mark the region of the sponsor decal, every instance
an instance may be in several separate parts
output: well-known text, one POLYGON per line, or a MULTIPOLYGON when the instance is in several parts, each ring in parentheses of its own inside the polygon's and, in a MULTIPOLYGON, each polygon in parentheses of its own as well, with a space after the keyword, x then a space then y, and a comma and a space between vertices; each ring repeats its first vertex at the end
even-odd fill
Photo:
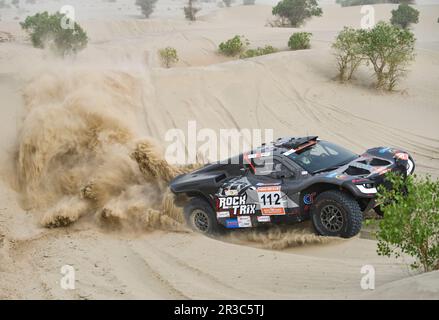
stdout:
POLYGON ((226 219, 226 228, 239 228, 238 220, 235 218, 231 219, 226 219))
POLYGON ((271 154, 271 152, 262 152, 264 153, 258 152, 260 153, 252 154, 248 154, 247 157, 248 159, 252 159, 264 157, 269 157, 271 154))
POLYGON ((283 155, 288 156, 296 151, 295 149, 290 149, 290 150, 283 153, 283 155))
POLYGON ((230 216, 230 212, 226 211, 219 211, 221 212, 217 212, 217 218, 229 218, 230 216))
POLYGON ((257 221, 262 223, 271 222, 271 217, 269 216, 257 216, 257 221))
POLYGON ((304 204, 309 205, 313 203, 313 198, 314 198, 313 194, 306 194, 303 199, 304 203, 304 204))
POLYGON ((249 216, 241 216, 237 218, 239 228, 247 228, 252 226, 251 219, 251 217, 249 216))
POLYGON ((244 194, 240 196, 236 196, 218 197, 218 211, 225 210, 229 211, 232 210, 231 213, 234 215, 238 215, 255 214, 256 210, 256 204, 246 204, 247 196, 248 195, 244 194))
POLYGON ((349 176, 344 174, 340 174, 338 175, 334 178, 341 180, 345 180, 349 178, 349 176))
POLYGON ((301 171, 301 175, 307 175, 308 173, 308 171, 301 171))
POLYGON ((391 152, 392 149, 389 147, 383 147, 385 148, 381 148, 379 151, 380 154, 383 154, 387 152, 391 152))
POLYGON ((353 179, 352 182, 353 183, 355 184, 364 182, 368 182, 370 180, 366 179, 353 179))
POLYGON ((331 172, 333 173, 328 173, 330 174, 326 175, 326 177, 331 178, 332 178, 338 175, 338 172, 331 172))
POLYGON ((394 153, 396 154, 394 155, 396 159, 407 161, 409 159, 409 155, 406 153, 400 152, 396 152, 398 153, 394 153))
POLYGON ((229 190, 225 190, 224 193, 227 196, 237 196, 238 194, 238 190, 234 189, 235 190, 230 189, 229 190))
POLYGON ((379 167, 375 169, 374 173, 380 175, 382 175, 392 170, 390 169, 392 168, 384 167, 379 167))
POLYGON ((260 182, 255 185, 257 186, 267 186, 280 185, 280 183, 269 183, 271 184, 263 183, 260 182))
POLYGON ((285 211, 282 199, 282 194, 280 186, 266 186, 264 187, 259 187, 257 190, 259 201, 260 208, 263 215, 285 215, 285 211))

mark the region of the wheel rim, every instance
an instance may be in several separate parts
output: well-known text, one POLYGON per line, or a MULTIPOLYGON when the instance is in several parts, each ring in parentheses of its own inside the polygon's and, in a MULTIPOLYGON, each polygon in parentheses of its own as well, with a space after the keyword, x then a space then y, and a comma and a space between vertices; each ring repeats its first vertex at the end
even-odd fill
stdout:
POLYGON ((321 209, 321 221, 323 226, 328 230, 332 232, 336 232, 341 230, 343 226, 344 220, 343 215, 340 209, 337 207, 333 205, 327 205, 321 209))
POLYGON ((198 209, 197 209, 193 211, 193 223, 196 229, 203 233, 208 231, 209 226, 209 221, 207 213, 202 210, 198 209))

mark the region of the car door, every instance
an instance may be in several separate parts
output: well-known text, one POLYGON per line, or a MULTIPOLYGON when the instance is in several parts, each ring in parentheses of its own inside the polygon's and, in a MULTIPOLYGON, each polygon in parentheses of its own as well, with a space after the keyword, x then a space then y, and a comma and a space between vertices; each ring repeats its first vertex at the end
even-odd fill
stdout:
POLYGON ((299 212, 300 202, 300 171, 282 158, 278 157, 274 159, 275 175, 281 179, 281 188, 285 205, 286 213, 291 214, 295 214, 299 212))
POLYGON ((284 179, 282 185, 287 197, 293 201, 296 205, 292 211, 295 214, 303 213, 305 208, 307 211, 312 204, 315 194, 316 193, 309 193, 304 192, 309 186, 309 182, 310 174, 302 168, 288 159, 285 159, 286 164, 291 170, 294 174, 293 176, 288 178, 284 179))
POLYGON ((298 195, 293 198, 289 195, 288 189, 294 180, 295 174, 292 167, 285 163, 280 157, 274 156, 275 157, 265 159, 263 166, 256 167, 255 173, 251 175, 250 181, 254 187, 255 195, 253 198, 257 203, 260 214, 264 216, 280 216, 294 213, 299 209, 298 200, 298 195))

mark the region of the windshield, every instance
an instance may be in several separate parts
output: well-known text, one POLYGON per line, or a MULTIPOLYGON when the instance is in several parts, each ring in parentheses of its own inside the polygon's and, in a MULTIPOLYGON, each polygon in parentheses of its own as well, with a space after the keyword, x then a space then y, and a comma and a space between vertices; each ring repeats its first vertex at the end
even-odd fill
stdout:
POLYGON ((318 171, 332 170, 353 160, 359 156, 348 150, 329 142, 323 141, 318 141, 318 143, 310 147, 296 153, 289 154, 288 157, 310 173, 314 173, 318 171))

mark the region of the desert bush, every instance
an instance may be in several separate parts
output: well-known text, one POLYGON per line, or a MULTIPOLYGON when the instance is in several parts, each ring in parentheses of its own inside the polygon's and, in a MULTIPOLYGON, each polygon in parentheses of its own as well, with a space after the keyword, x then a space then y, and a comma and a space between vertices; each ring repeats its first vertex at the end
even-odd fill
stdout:
POLYGON ((289 39, 288 43, 288 47, 293 50, 297 50, 308 49, 310 48, 310 41, 312 34, 313 33, 303 32, 297 32, 292 35, 289 39))
POLYGON ((336 0, 336 4, 337 3, 344 7, 349 6, 369 5, 376 4, 389 3, 398 4, 400 3, 407 4, 416 2, 413 0, 336 0))
POLYGON ((360 31, 352 28, 345 27, 336 37, 336 41, 332 44, 332 48, 334 49, 338 67, 339 71, 339 77, 341 81, 350 80, 356 70, 360 65, 364 58, 360 41, 360 31))
POLYGON ((419 11, 415 9, 407 4, 400 4, 396 10, 392 10, 391 24, 397 26, 401 27, 405 29, 409 27, 410 24, 417 23, 419 22, 419 11))
POLYGON ((406 29, 403 29, 384 22, 379 22, 375 27, 370 30, 362 30, 359 38, 362 54, 368 58, 368 62, 373 66, 377 80, 377 87, 386 89, 390 91, 394 89, 400 78, 405 75, 407 66, 414 58, 414 50, 415 38, 413 33, 406 29))
POLYGON ((177 50, 175 48, 169 47, 165 47, 167 48, 161 49, 159 50, 159 54, 163 64, 166 68, 168 68, 174 63, 178 62, 179 58, 178 60, 177 50))
POLYGON ((288 24, 294 27, 298 27, 304 23, 306 19, 310 18, 313 16, 322 16, 322 9, 318 5, 317 0, 281 0, 272 10, 272 14, 279 17, 283 26, 288 24))
POLYGON ((411 176, 406 177, 393 174, 386 177, 393 187, 390 191, 384 188, 379 188, 378 200, 381 205, 384 214, 384 218, 379 223, 380 228, 376 235, 378 242, 378 254, 385 256, 394 256, 399 257, 403 254, 407 254, 416 259, 412 266, 415 269, 421 268, 425 271, 439 270, 439 180, 433 181, 428 177, 419 179, 415 177, 411 176))
POLYGON ((230 7, 232 2, 232 0, 223 0, 223 2, 226 7, 230 7))
POLYGON ((243 0, 243 5, 254 5, 256 0, 243 0))
POLYGON ((249 42, 245 37, 237 35, 234 36, 234 37, 226 41, 219 44, 219 52, 227 56, 235 56, 242 53, 246 48, 249 44, 249 42))
POLYGON ((255 49, 249 49, 243 52, 240 56, 242 59, 254 57, 274 53, 278 51, 279 50, 269 45, 267 45, 263 47, 259 47, 255 49))
POLYGON ((147 19, 152 14, 155 8, 155 3, 156 5, 157 0, 136 0, 136 5, 140 7, 142 13, 147 19))
POLYGON ((377 88, 383 88, 390 91, 394 89, 398 81, 405 75, 407 66, 414 58, 414 49, 415 39, 413 33, 408 30, 400 28, 384 22, 379 22, 375 27, 370 30, 361 29, 357 30, 345 28, 340 32, 332 46, 335 50, 336 57, 338 65, 340 79, 345 80, 349 80, 362 61, 365 61, 367 65, 372 65, 377 80, 376 84, 377 88))
POLYGON ((196 0, 188 0, 188 2, 187 6, 183 8, 186 20, 195 21, 196 19, 196 15, 201 9, 197 7, 195 7, 195 4, 196 0))
POLYGON ((63 19, 67 19, 65 15, 58 12, 54 14, 49 14, 47 11, 42 13, 38 13, 33 16, 28 16, 25 21, 20 23, 21 27, 30 34, 31 41, 34 47, 41 48, 49 47, 55 52, 63 56, 69 54, 74 54, 85 48, 88 42, 88 38, 86 32, 81 28, 79 24, 75 22, 73 28, 63 28, 62 25, 63 19))

